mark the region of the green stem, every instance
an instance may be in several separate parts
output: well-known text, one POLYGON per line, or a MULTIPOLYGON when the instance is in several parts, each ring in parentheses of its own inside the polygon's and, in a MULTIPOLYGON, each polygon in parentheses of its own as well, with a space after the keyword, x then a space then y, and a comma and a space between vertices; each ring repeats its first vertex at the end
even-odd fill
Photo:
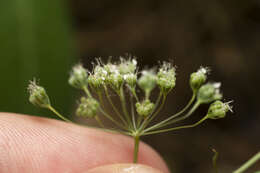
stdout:
POLYGON ((216 173, 218 173, 217 161, 219 153, 218 155, 218 152, 214 149, 211 150, 214 152, 214 155, 212 159, 213 169, 214 169, 216 173))
POLYGON ((98 97, 103 108, 104 108, 104 103, 102 95, 103 94, 99 91, 98 93, 97 91, 98 97))
POLYGON ((250 159, 239 168, 232 173, 242 173, 255 163, 259 160, 260 160, 260 152, 259 152, 256 154, 250 159))
POLYGON ((126 105, 125 97, 123 89, 123 87, 121 87, 119 93, 118 91, 118 95, 119 95, 122 106, 123 112, 127 121, 129 127, 132 128, 133 126, 131 122, 130 117, 127 110, 126 105))
POLYGON ((119 112, 117 108, 115 106, 108 93, 108 90, 106 86, 104 86, 106 96, 109 102, 113 109, 116 113, 117 115, 121 120, 124 124, 126 126, 127 126, 127 122, 126 121, 119 112))
POLYGON ((139 135, 135 136, 134 137, 135 144, 134 147, 134 154, 133 163, 137 163, 138 159, 138 153, 139 149, 140 137, 139 135))
POLYGON ((132 121, 135 131, 137 127, 136 126, 135 113, 133 99, 133 95, 129 96, 132 98, 130 98, 131 106, 131 111, 132 121))
POLYGON ((141 132, 144 128, 145 130, 145 128, 149 123, 150 121, 151 123, 152 119, 154 119, 156 115, 160 112, 164 105, 166 98, 165 94, 164 96, 162 93, 161 91, 155 105, 154 110, 158 107, 160 101, 162 96, 163 95, 163 99, 162 103, 159 107, 157 111, 154 113, 153 113, 151 117, 148 116, 143 122, 139 129, 141 132))
POLYGON ((66 118, 57 111, 50 105, 46 108, 48 109, 58 116, 58 117, 67 122, 73 123, 72 122, 72 121, 66 118))
POLYGON ((192 97, 186 106, 179 112, 173 115, 167 119, 162 122, 163 125, 161 127, 167 126, 168 125, 172 123, 170 120, 171 120, 178 117, 179 116, 185 112, 190 106, 194 101, 196 97, 196 96, 195 92, 192 97))
POLYGON ((139 99, 136 93, 135 88, 131 88, 131 91, 137 102, 139 102, 139 99))
MULTIPOLYGON (((169 118, 157 124, 153 125, 153 126, 146 129, 145 132, 156 129, 163 127, 166 125, 170 124, 183 120, 187 118, 200 106, 200 102, 196 102, 189 112, 185 115, 184 116, 177 119, 173 119, 173 117, 169 117, 169 118), (170 121, 171 120, 173 121, 170 121)), ((193 102, 193 100, 192 98, 190 102, 193 102)), ((172 115, 175 116, 177 115, 172 115)))
POLYGON ((84 86, 83 89, 87 96, 91 98, 92 98, 92 96, 90 92, 87 87, 88 86, 84 86))
POLYGON ((102 122, 98 116, 95 116, 95 118, 99 125, 103 128, 105 128, 104 124, 102 122))
POLYGON ((205 116, 200 120, 194 124, 190 125, 181 126, 167 129, 153 131, 149 132, 145 132, 144 130, 144 133, 141 135, 147 135, 160 133, 172 131, 181 129, 190 128, 194 127, 200 124, 208 118, 207 114, 206 116, 205 116))
POLYGON ((121 128, 125 130, 129 130, 124 126, 122 125, 117 121, 112 118, 112 116, 111 116, 102 109, 100 107, 100 112, 107 118, 113 122, 115 124, 121 128))

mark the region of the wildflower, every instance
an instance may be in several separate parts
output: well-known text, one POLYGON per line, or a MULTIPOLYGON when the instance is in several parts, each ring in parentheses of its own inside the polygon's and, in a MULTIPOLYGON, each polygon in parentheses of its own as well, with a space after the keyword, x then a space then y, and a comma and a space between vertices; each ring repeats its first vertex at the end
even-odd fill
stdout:
POLYGON ((208 112, 207 117, 211 119, 215 119, 224 118, 226 114, 228 111, 232 112, 232 109, 230 105, 228 105, 232 102, 228 102, 224 103, 221 101, 218 100, 216 101, 210 105, 208 112))
POLYGON ((157 83, 162 93, 167 94, 175 87, 176 83, 176 79, 175 75, 176 75, 174 66, 173 68, 172 65, 172 64, 164 62, 162 66, 157 74, 157 79, 158 77, 157 83))
POLYGON ((156 87, 157 77, 154 71, 155 70, 148 70, 150 71, 144 70, 142 72, 142 76, 139 78, 138 83, 138 84, 143 91, 145 92, 146 96, 146 98, 148 98, 150 94, 151 91, 156 87))
POLYGON ((94 69, 93 74, 90 74, 88 78, 88 82, 92 89, 93 89, 97 92, 101 91, 107 79, 108 74, 107 70, 103 67, 99 65, 97 65, 94 69))
POLYGON ((151 114, 154 109, 154 105, 155 107, 154 103, 153 103, 149 100, 148 99, 142 102, 143 103, 137 102, 136 105, 136 109, 138 114, 143 117, 146 117, 151 114))
POLYGON ((207 68, 201 67, 198 71, 191 74, 190 77, 190 85, 193 91, 195 92, 205 83, 207 78, 207 74, 209 71, 209 69, 207 68))
POLYGON ((29 95, 30 93, 29 100, 33 105, 38 106, 44 108, 48 108, 50 105, 50 101, 48 96, 44 88, 38 85, 37 84, 35 80, 32 81, 31 80, 28 87, 29 95))
POLYGON ((131 59, 131 58, 127 60, 126 60, 122 58, 121 57, 121 62, 118 66, 118 71, 119 69, 120 74, 124 75, 125 74, 130 74, 135 73, 137 67, 137 63, 136 59, 131 59))
POLYGON ((88 81, 87 77, 88 79, 87 71, 81 64, 77 64, 79 65, 74 66, 70 75, 69 82, 70 85, 76 88, 81 89, 82 89, 87 86, 88 82, 88 81))
POLYGON ((89 117, 87 118, 92 118, 96 116, 98 111, 99 111, 100 106, 98 102, 98 101, 93 98, 90 98, 82 97, 80 101, 80 103, 76 111, 76 115, 78 116, 89 117))
POLYGON ((116 91, 119 91, 121 87, 123 84, 124 80, 122 75, 121 74, 113 73, 115 74, 110 74, 108 77, 107 82, 111 87, 112 88, 116 91))
POLYGON ((222 94, 221 94, 219 89, 221 85, 221 83, 208 83, 204 85, 198 90, 197 98, 200 103, 209 103, 216 100, 220 100, 222 98, 222 94))
POLYGON ((127 74, 123 75, 124 80, 128 85, 130 88, 135 88, 137 80, 137 75, 133 73, 129 73, 131 74, 127 74))

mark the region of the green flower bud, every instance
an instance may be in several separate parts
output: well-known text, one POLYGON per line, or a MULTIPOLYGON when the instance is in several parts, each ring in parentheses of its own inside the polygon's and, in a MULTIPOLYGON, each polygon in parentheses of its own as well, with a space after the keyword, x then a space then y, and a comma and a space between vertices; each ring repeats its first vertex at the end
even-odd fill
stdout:
POLYGON ((209 103, 216 100, 220 100, 222 98, 222 94, 220 93, 219 89, 221 85, 221 83, 208 83, 204 85, 198 90, 197 98, 200 103, 209 103))
POLYGON ((118 71, 119 69, 120 74, 125 75, 123 74, 135 73, 136 67, 137 67, 137 63, 136 59, 131 59, 131 58, 127 60, 126 60, 122 58, 121 57, 121 62, 118 66, 118 71))
POLYGON ((98 102, 98 101, 93 98, 88 98, 82 97, 80 101, 80 103, 76 111, 76 115, 79 116, 87 117, 88 118, 92 118, 96 116, 99 110, 100 106, 98 102))
POLYGON ((103 79, 104 80, 105 80, 108 74, 107 70, 103 67, 99 65, 97 65, 94 69, 94 70, 93 74, 97 77, 99 77, 103 79))
POLYGON ((123 84, 124 80, 121 74, 115 73, 110 75, 109 74, 107 81, 108 83, 111 87, 112 88, 116 91, 119 91, 121 87, 123 84))
POLYGON ((86 86, 87 86, 88 82, 87 76, 88 78, 87 71, 88 70, 84 69, 84 67, 80 64, 75 66, 74 66, 70 75, 69 81, 68 81, 70 85, 76 88, 81 89, 86 86))
POLYGON ((139 115, 145 118, 146 117, 152 113, 154 109, 154 105, 155 107, 154 102, 153 104, 150 100, 146 100, 141 103, 139 102, 136 103, 136 110, 139 115))
POLYGON ((108 75, 116 73, 119 73, 118 66, 114 64, 109 63, 105 65, 104 66, 104 70, 106 70, 108 74, 108 75))
POLYGON ((164 62, 162 66, 157 74, 157 83, 161 91, 165 94, 167 94, 175 87, 176 83, 176 76, 175 69, 172 65, 172 64, 164 62))
POLYGON ((97 65, 94 69, 93 74, 89 75, 88 79, 88 83, 92 89, 93 89, 97 92, 101 91, 103 89, 103 85, 104 86, 107 79, 108 73, 105 69, 105 68, 99 65, 97 65))
POLYGON ((232 109, 229 105, 230 102, 224 103, 221 101, 218 100, 216 101, 210 105, 208 112, 207 117, 211 119, 215 119, 224 118, 227 112, 230 111, 232 112, 232 109))
POLYGON ((96 92, 102 90, 104 84, 104 80, 102 78, 91 74, 92 75, 89 75, 88 79, 88 83, 92 89, 94 89, 96 92))
POLYGON ((131 74, 126 74, 123 76, 124 80, 130 88, 135 88, 137 80, 137 75, 133 73, 129 73, 131 74))
POLYGON ((198 71, 191 74, 190 77, 190 85, 193 91, 195 92, 206 82, 207 76, 208 70, 209 72, 208 68, 201 67, 198 71))
POLYGON ((50 105, 50 101, 48 96, 44 88, 40 86, 39 87, 34 79, 32 82, 31 80, 28 87, 29 95, 30 93, 29 100, 33 105, 38 106, 44 108, 48 108, 50 105))
POLYGON ((151 91, 156 87, 157 79, 157 77, 154 71, 155 70, 148 70, 150 71, 145 70, 143 71, 142 72, 142 76, 139 78, 138 83, 139 87, 145 92, 146 96, 149 96, 151 91))

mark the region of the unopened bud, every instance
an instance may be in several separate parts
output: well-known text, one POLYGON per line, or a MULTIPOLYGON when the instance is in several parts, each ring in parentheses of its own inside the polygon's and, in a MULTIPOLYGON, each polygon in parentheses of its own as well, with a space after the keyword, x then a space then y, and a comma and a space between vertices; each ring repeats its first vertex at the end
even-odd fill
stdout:
POLYGON ((208 112, 207 117, 211 119, 215 119, 224 118, 227 112, 230 111, 232 112, 232 109, 230 105, 228 104, 231 102, 224 103, 221 101, 218 100, 216 101, 210 105, 208 112))
POLYGON ((157 74, 157 83, 161 91, 165 94, 167 94, 175 87, 176 83, 176 76, 175 69, 172 65, 172 64, 164 62, 162 66, 157 74))
POLYGON ((29 100, 33 105, 38 106, 44 108, 48 108, 49 105, 50 107, 50 101, 48 96, 44 88, 40 86, 38 86, 35 80, 31 81, 30 82, 28 88, 28 89, 30 96, 29 95, 29 100))
POLYGON ((80 103, 76 111, 76 115, 79 116, 90 118, 92 118, 96 116, 99 110, 100 106, 98 102, 98 101, 93 98, 88 98, 82 97, 80 101, 80 103))
POLYGON ((96 76, 92 74, 90 75, 89 75, 88 79, 88 83, 92 89, 94 89, 96 92, 102 90, 104 83, 104 79, 102 77, 96 76))
POLYGON ((205 83, 207 78, 207 74, 209 71, 209 69, 207 68, 201 67, 198 71, 191 74, 190 77, 190 85, 193 91, 195 92, 205 83))
POLYGON ((222 98, 222 94, 221 94, 219 89, 221 85, 221 83, 208 83, 204 85, 198 90, 197 98, 200 103, 209 103, 216 100, 220 100, 222 98))
POLYGON ((146 100, 141 103, 139 102, 136 103, 136 110, 139 115, 143 117, 146 117, 152 113, 154 109, 154 105, 155 107, 154 102, 153 104, 150 100, 146 100))
POLYGON ((123 84, 124 80, 121 74, 114 73, 114 74, 109 75, 107 81, 108 83, 111 87, 112 88, 116 91, 119 91, 121 87, 123 84))
POLYGON ((138 84, 142 90, 147 94, 145 95, 150 95, 150 93, 156 86, 157 81, 157 77, 154 71, 155 70, 148 70, 150 71, 145 70, 143 71, 142 72, 142 76, 139 78, 138 83, 138 84))
POLYGON ((133 73, 129 73, 131 74, 125 74, 123 77, 126 83, 127 83, 129 87, 134 88, 135 88, 137 80, 137 75, 133 73))
POLYGON ((123 74, 135 73, 136 67, 137 67, 137 63, 136 59, 131 59, 131 58, 127 60, 126 60, 123 58, 121 58, 121 62, 118 66, 118 71, 119 69, 120 74, 125 75, 123 74))
POLYGON ((87 74, 87 70, 85 69, 84 68, 81 64, 74 66, 70 75, 69 82, 70 85, 76 88, 81 89, 88 85, 88 78, 87 80, 88 75, 87 74))

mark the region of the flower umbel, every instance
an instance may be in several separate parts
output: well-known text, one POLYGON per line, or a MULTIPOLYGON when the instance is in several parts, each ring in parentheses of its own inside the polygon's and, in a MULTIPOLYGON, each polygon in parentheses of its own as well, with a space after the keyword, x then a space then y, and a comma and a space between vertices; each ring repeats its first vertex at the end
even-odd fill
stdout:
POLYGON ((38 106, 44 108, 46 108, 50 106, 50 101, 48 96, 44 88, 38 85, 37 84, 35 79, 31 81, 30 82, 28 87, 29 95, 30 93, 29 100, 33 105, 38 106))
POLYGON ((222 99, 222 94, 220 93, 220 89, 221 83, 208 83, 204 85, 199 89, 198 93, 197 98, 200 103, 209 103, 213 101, 222 99))
POLYGON ((100 106, 97 100, 93 98, 89 98, 83 97, 80 99, 80 103, 76 111, 76 115, 79 116, 90 118, 92 118, 96 116, 100 108, 100 106))
MULTIPOLYGON (((199 70, 191 74, 189 83, 192 90, 193 94, 189 102, 183 109, 163 120, 156 123, 151 124, 158 116, 163 107, 169 92, 172 91, 176 84, 176 70, 172 63, 164 62, 158 69, 154 68, 139 71, 137 59, 127 55, 126 59, 121 56, 119 62, 110 62, 104 63, 99 59, 95 62, 93 70, 89 71, 85 69, 81 64, 74 66, 70 75, 69 84, 76 88, 84 90, 86 95, 80 98, 80 102, 76 111, 76 115, 83 117, 95 119, 102 129, 107 129, 133 137, 135 142, 133 162, 136 163, 138 158, 138 153, 139 141, 141 136, 154 134, 182 129, 195 127, 207 119, 215 119, 224 118, 228 111, 232 111, 231 109, 230 102, 225 103, 221 102, 222 96, 220 92, 220 83, 206 83, 208 71, 208 68, 201 67, 199 70), (210 104, 209 110, 203 118, 194 124, 190 125, 168 127, 171 125, 189 118, 201 104, 210 104), (116 128, 105 127, 100 118, 101 115, 116 126, 116 128), (120 100, 121 104, 115 104, 111 96, 120 100), (106 110, 107 105, 106 100, 113 109, 106 110), (117 118, 110 115, 110 110, 113 110, 112 115, 117 115, 117 118), (158 93, 151 93, 157 89, 158 93), (153 97, 157 95, 157 99, 153 97)), ((34 80, 29 83, 28 89, 30 94, 29 101, 33 104, 40 107, 49 109, 59 117, 66 121, 71 122, 54 109, 50 104, 49 98, 44 88, 40 86, 34 80)))
POLYGON ((166 95, 175 87, 176 83, 176 79, 175 74, 176 76, 175 69, 171 63, 163 62, 163 64, 161 68, 160 68, 158 73, 157 74, 157 83, 162 93, 164 93, 166 95))
POLYGON ((76 88, 81 89, 82 89, 87 86, 88 82, 88 77, 87 72, 82 65, 83 64, 79 64, 75 66, 74 66, 70 75, 69 82, 70 85, 76 88))
POLYGON ((218 100, 216 101, 210 105, 207 115, 208 118, 212 119, 216 119, 223 118, 225 117, 227 112, 229 111, 232 112, 232 107, 228 104, 232 103, 230 102, 223 103, 222 101, 218 100))
POLYGON ((195 92, 205 83, 207 79, 207 75, 209 72, 209 68, 200 67, 200 69, 196 72, 192 73, 190 76, 190 85, 193 91, 195 92))

